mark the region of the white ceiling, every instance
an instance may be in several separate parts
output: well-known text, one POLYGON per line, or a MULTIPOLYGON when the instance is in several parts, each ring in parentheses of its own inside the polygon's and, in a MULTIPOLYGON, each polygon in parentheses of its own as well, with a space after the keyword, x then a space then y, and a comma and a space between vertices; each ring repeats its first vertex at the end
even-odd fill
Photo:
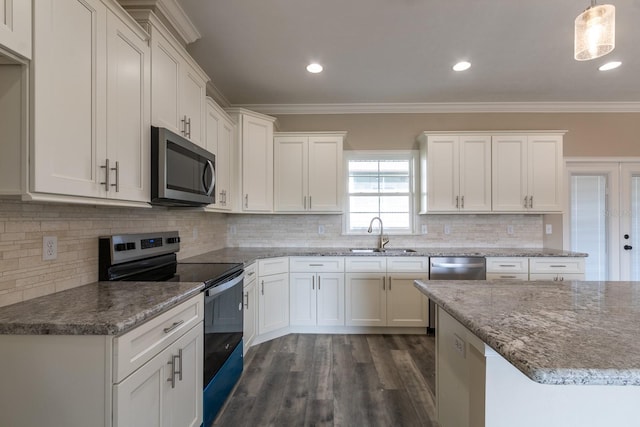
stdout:
POLYGON ((640 103, 640 0, 610 0, 616 7, 616 46, 613 52, 596 60, 581 62, 573 60, 573 25, 575 17, 590 4, 588 0, 177 0, 203 36, 187 49, 213 80, 215 86, 234 105, 280 104, 429 103, 640 103), (322 74, 312 75, 304 69, 310 61, 320 62, 326 68, 322 74), (472 62, 471 70, 457 74, 450 68, 461 59, 472 62), (599 66, 611 60, 623 61, 620 68, 606 72, 597 71, 599 66))

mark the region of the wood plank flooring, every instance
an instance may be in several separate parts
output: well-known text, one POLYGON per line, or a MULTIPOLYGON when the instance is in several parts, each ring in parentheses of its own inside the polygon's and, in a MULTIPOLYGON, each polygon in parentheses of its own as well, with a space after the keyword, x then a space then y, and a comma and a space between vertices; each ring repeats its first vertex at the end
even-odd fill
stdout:
POLYGON ((215 421, 213 426, 378 426, 407 426, 438 427, 435 417, 435 340, 433 336, 419 335, 320 335, 292 334, 250 348, 245 359, 245 370, 234 391, 215 421))

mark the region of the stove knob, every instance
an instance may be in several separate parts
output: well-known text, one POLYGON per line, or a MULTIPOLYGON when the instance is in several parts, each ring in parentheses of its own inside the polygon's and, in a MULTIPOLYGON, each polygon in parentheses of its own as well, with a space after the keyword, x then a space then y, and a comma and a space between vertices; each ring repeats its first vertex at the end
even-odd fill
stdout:
POLYGON ((167 241, 168 244, 173 244, 181 242, 179 237, 170 237, 172 238, 168 238, 167 241))
POLYGON ((126 245, 123 243, 118 243, 114 245, 114 250, 117 251, 125 251, 126 249, 126 245))
POLYGON ((137 247, 136 246, 135 242, 130 242, 126 244, 126 250, 133 250, 137 247))

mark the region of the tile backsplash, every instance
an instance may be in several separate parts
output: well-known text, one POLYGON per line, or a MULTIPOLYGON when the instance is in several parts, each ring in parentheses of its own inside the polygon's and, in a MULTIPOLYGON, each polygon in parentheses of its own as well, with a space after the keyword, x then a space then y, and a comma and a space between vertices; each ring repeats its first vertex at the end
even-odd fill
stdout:
MULTIPOLYGON (((426 225, 428 234, 412 235, 390 235, 389 247, 496 247, 543 248, 543 215, 439 215, 419 216, 417 230, 422 231, 422 225, 426 225), (445 234, 445 226, 449 229, 449 234, 445 234)), ((229 215, 228 220, 228 246, 237 247, 259 247, 264 246, 287 247, 373 247, 377 244, 377 227, 372 235, 342 235, 342 215, 229 215), (319 227, 323 228, 323 234, 319 234, 319 227)))
POLYGON ((98 277, 98 237, 110 234, 179 230, 182 241, 179 259, 226 247, 226 215, 193 210, 158 208, 117 208, 51 204, 27 203, 11 200, 0 200, 0 306, 6 305, 96 281, 98 277), (56 260, 42 261, 43 236, 56 236, 58 243, 58 255, 56 260))
MULTIPOLYGON (((96 207, 91 206, 33 203, 0 199, 0 306, 6 305, 97 281, 98 271, 98 237, 110 234, 178 230, 182 240, 179 259, 226 247, 371 247, 376 245, 377 235, 342 235, 342 215, 257 215, 208 213, 196 210, 157 208, 148 209, 96 207), (43 236, 56 236, 58 243, 58 258, 52 261, 42 261, 43 236)), ((502 247, 541 248, 543 244, 542 215, 432 215, 419 217, 418 230, 422 230, 422 224, 427 225, 427 235, 391 235, 388 247, 502 247), (449 235, 444 233, 445 225, 450 231, 449 235)))

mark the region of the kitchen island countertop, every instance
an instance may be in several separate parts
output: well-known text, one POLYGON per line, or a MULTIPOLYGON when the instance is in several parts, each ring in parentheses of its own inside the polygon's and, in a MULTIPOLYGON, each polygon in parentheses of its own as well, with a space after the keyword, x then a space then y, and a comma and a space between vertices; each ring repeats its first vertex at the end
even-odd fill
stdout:
POLYGON ((527 376, 538 383, 572 385, 640 385, 640 287, 640 282, 623 282, 535 281, 531 282, 509 281, 416 281, 415 286, 465 327, 527 376))
POLYGON ((229 247, 180 260, 183 263, 198 263, 219 262, 223 263, 242 262, 247 266, 258 259, 291 256, 428 256, 432 257, 449 256, 512 257, 587 257, 585 253, 539 248, 526 249, 514 248, 411 248, 416 252, 401 252, 390 246, 386 252, 363 253, 353 253, 350 248, 330 248, 326 247, 320 248, 298 247, 247 247, 239 248, 229 247))
POLYGON ((120 335, 155 316, 196 295, 205 287, 202 282, 115 282, 96 282, 0 308, 0 334, 25 335, 120 335))

